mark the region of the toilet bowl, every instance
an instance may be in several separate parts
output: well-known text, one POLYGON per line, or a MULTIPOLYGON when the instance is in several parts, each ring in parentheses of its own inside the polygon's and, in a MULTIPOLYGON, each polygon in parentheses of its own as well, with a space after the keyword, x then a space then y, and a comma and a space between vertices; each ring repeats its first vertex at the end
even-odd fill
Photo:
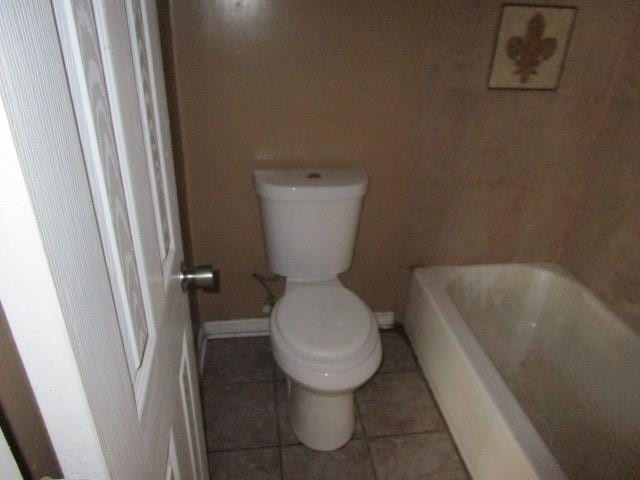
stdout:
POLYGON ((300 441, 309 447, 318 450, 333 450, 345 444, 352 436, 354 427, 353 392, 371 377, 380 364, 382 352, 376 320, 370 309, 357 296, 336 281, 310 282, 290 288, 274 309, 270 323, 272 347, 275 360, 288 377, 289 418, 292 429, 300 441))
POLYGON ((367 175, 360 169, 325 169, 309 170, 295 169, 291 170, 259 170, 254 173, 254 181, 260 200, 268 263, 272 271, 286 278, 285 295, 275 304, 270 321, 271 344, 276 362, 286 375, 289 399, 289 418, 292 429, 301 442, 312 449, 325 451, 340 448, 352 437, 355 422, 353 392, 374 374, 381 362, 382 349, 376 320, 369 307, 354 293, 341 284, 337 275, 347 270, 351 263, 361 205, 367 186, 367 175))

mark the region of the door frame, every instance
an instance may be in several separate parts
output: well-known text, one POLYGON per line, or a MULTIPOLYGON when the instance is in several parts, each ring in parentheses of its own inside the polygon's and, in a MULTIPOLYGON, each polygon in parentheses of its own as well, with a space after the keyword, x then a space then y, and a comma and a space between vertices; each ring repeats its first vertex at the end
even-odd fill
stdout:
POLYGON ((136 474, 137 458, 131 431, 119 418, 114 406, 121 404, 116 397, 110 401, 90 403, 90 399, 111 395, 104 387, 118 380, 121 367, 115 359, 124 359, 124 354, 105 342, 92 342, 91 348, 79 338, 102 338, 105 329, 118 328, 108 272, 104 257, 83 154, 51 3, 47 1, 29 2, 12 0, 0 3, 0 294, 10 328, 65 478, 78 479, 142 478, 136 474))
POLYGON ((2 430, 0 428, 0 477, 7 480, 23 480, 23 477, 18 466, 16 458, 11 450, 2 430))

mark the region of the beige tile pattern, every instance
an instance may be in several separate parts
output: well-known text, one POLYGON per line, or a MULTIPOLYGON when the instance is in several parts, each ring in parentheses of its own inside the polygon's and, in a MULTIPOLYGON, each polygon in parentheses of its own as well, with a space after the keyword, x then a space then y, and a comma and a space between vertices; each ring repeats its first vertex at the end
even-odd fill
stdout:
MULTIPOLYGON (((277 398, 278 424, 280 440, 280 445, 294 445, 300 443, 293 431, 290 425, 288 417, 288 408, 287 385, 285 380, 277 382, 277 398)), ((356 417, 353 438, 359 438, 363 436, 361 420, 358 413, 356 410, 356 417)))
POLYGON ((417 365, 407 337, 398 329, 394 329, 381 332, 381 338, 383 350, 383 359, 379 371, 382 373, 417 371, 417 365))
POLYGON ((356 393, 357 404, 362 418, 363 426, 366 436, 372 436, 402 434, 431 431, 440 431, 445 429, 443 420, 423 379, 419 373, 378 374, 356 393))
POLYGON ((283 477, 288 480, 375 480, 373 470, 365 442, 361 440, 352 440, 345 446, 338 450, 330 452, 321 452, 313 451, 301 445, 284 447, 282 451, 283 465, 283 477))
POLYGON ((269 337, 254 337, 238 338, 233 341, 229 341, 222 339, 208 341, 206 351, 203 384, 206 387, 213 384, 228 383, 240 383, 272 380, 274 376, 274 362, 272 357, 269 337))
POLYGON ((209 455, 209 464, 211 480, 281 480, 280 457, 280 453, 278 448, 266 448, 264 449, 256 449, 216 452, 209 455))
POLYGON ((372 439, 369 443, 376 473, 377 480, 470 480, 465 468, 460 460, 452 440, 447 433, 427 433, 397 437, 388 437, 372 439))
POLYGON ((214 385, 203 389, 203 403, 208 451, 273 446, 278 446, 274 385, 270 383, 253 383, 214 385))
MULTIPOLYGON (((331 452, 312 451, 298 442, 288 423, 287 414, 286 381, 274 378, 266 382, 232 383, 236 380, 226 372, 203 373, 210 376, 211 384, 202 391, 212 480, 260 479, 303 480, 361 480, 402 479, 451 480, 467 480, 465 470, 445 428, 444 422, 423 379, 415 368, 413 356, 402 331, 383 332, 383 337, 390 354, 386 369, 399 371, 376 374, 371 381, 356 392, 356 427, 353 438, 341 449, 331 452)), ((222 351, 235 351, 246 347, 246 342, 232 338, 218 341, 222 351)), ((243 379, 250 375, 244 367, 236 370, 243 379)), ((211 362, 204 369, 216 368, 211 362)))

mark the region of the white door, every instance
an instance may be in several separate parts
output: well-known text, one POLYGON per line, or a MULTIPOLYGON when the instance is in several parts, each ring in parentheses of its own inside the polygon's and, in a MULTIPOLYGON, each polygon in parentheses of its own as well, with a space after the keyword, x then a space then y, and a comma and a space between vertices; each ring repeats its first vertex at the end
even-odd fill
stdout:
MULTIPOLYGON (((57 32, 57 44, 45 47, 55 54, 42 52, 41 66, 26 59, 18 69, 36 69, 35 77, 56 79, 55 53, 59 52, 67 89, 51 89, 53 115, 62 116, 67 107, 72 110, 77 128, 51 133, 69 146, 76 140, 83 159, 90 202, 82 195, 81 184, 70 185, 79 191, 58 190, 59 198, 49 198, 50 205, 39 206, 37 189, 53 189, 34 179, 28 163, 22 162, 23 175, 30 194, 53 281, 83 391, 72 399, 81 405, 85 400, 91 415, 77 409, 77 418, 56 419, 55 401, 59 417, 69 404, 45 396, 61 387, 60 379, 42 375, 42 358, 24 360, 66 478, 97 478, 114 478, 126 480, 207 480, 208 472, 195 356, 187 296, 180 288, 180 265, 183 257, 156 8, 154 0, 55 0, 48 2, 8 2, 3 15, 16 17, 6 25, 16 30, 17 43, 40 42, 51 32, 57 32), (48 235, 47 221, 61 225, 80 221, 87 218, 86 229, 67 241, 69 250, 79 235, 84 245, 91 243, 93 221, 100 251, 78 252, 75 259, 59 237, 69 231, 48 235), (93 294, 108 292, 107 302, 87 302, 83 316, 75 316, 74 308, 93 294), (60 424, 76 422, 88 431, 85 444, 73 429, 60 424), (56 261, 56 245, 73 260, 63 265, 56 261), (73 285, 84 271, 92 278, 90 284, 73 285), (92 425, 100 452, 90 449, 92 425), (76 302, 70 301, 66 291, 79 295, 76 302), (99 281, 103 267, 107 290, 99 281), (55 213, 63 200, 68 206, 55 213), (99 265, 91 270, 87 261, 99 265)), ((22 355, 35 357, 23 325, 16 320, 21 312, 9 282, 2 283, 12 308, 7 316, 22 355)), ((41 154, 52 156, 35 171, 65 165, 65 160, 50 150, 41 154)), ((14 129, 18 153, 26 157, 34 153, 20 148, 20 131, 14 129)), ((69 173, 60 172, 60 185, 68 181, 74 167, 69 157, 69 173)), ((5 101, 11 109, 14 98, 6 93, 13 79, 4 83, 5 101)), ((13 62, 11 49, 1 58, 7 66, 13 62)), ((31 291, 30 302, 39 302, 38 291, 31 291)), ((14 241, 14 256, 25 246, 14 241)), ((76 368, 72 365, 65 381, 71 381, 76 368)), ((21 106, 17 100, 13 117, 19 117, 21 106)), ((53 369, 61 359, 56 356, 47 367, 53 369)), ((13 259, 7 257, 2 261, 9 269, 13 259)))

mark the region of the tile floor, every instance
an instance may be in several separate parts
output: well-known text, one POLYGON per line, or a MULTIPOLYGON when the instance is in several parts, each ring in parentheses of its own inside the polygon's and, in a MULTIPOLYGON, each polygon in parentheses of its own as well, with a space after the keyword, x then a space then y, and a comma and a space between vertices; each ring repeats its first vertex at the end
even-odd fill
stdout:
POLYGON ((440 413, 418 368, 412 351, 401 329, 382 332, 384 358, 378 373, 365 385, 356 392, 356 429, 352 439, 345 447, 333 452, 315 452, 299 444, 288 423, 285 379, 272 360, 269 337, 259 337, 213 340, 208 342, 203 377, 203 400, 209 461, 212 480, 325 480, 384 480, 411 479, 434 480, 469 480, 468 476, 440 413))

